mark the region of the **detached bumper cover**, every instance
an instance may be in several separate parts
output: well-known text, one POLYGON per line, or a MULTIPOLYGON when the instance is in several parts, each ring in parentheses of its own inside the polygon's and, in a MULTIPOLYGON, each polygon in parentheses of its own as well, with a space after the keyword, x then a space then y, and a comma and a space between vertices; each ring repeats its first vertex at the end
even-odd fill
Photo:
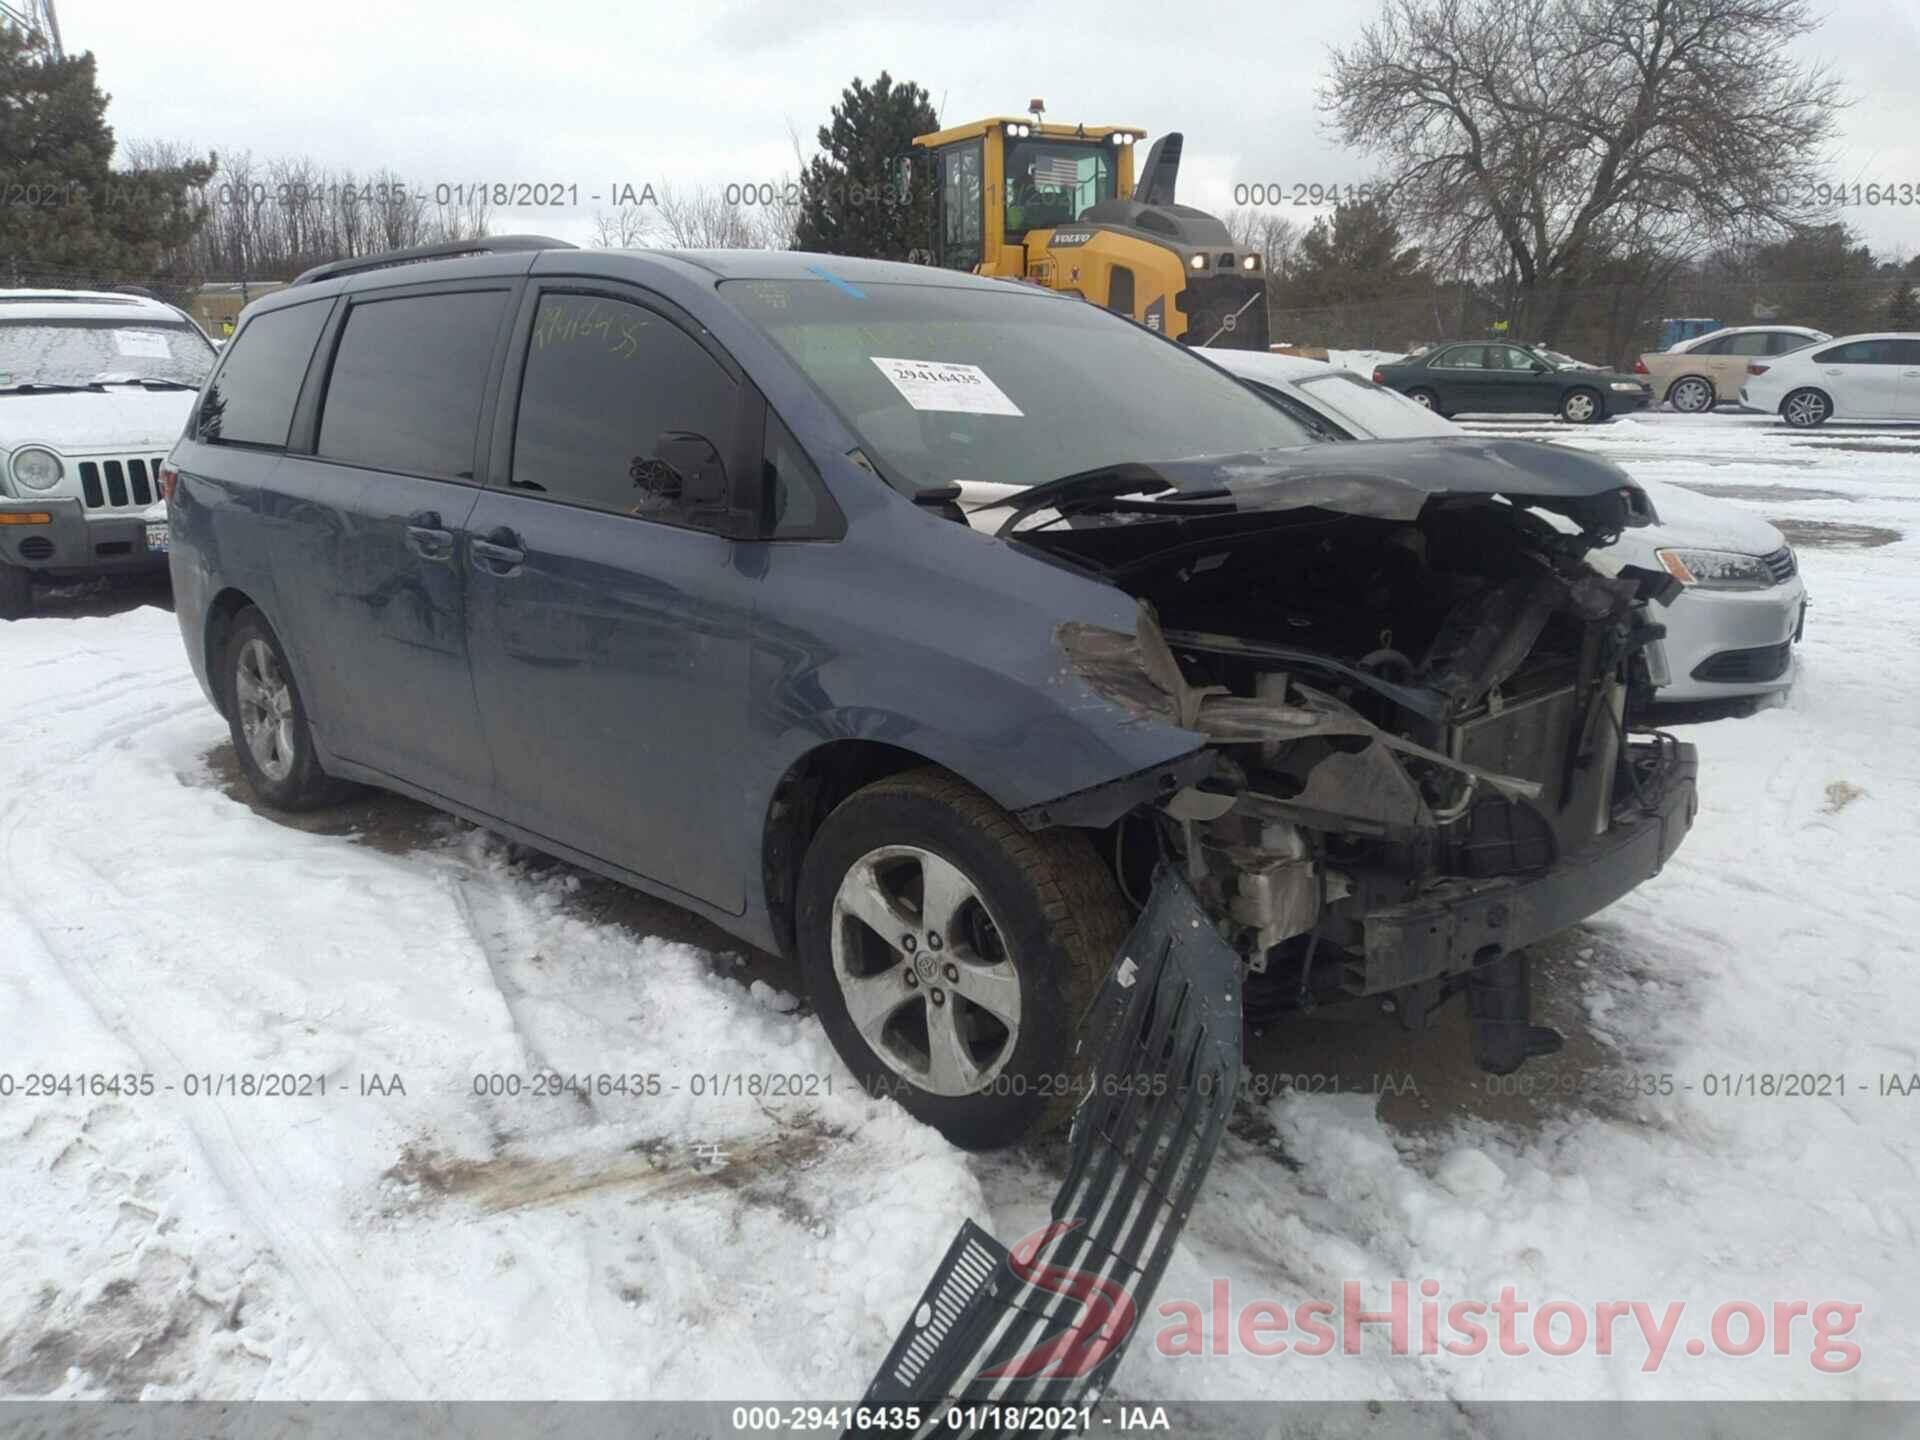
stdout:
POLYGON ((1058 1408, 1088 1401, 1107 1385, 1144 1316, 1224 1132, 1240 1071, 1242 1020, 1238 963, 1178 871, 1162 867, 1149 901, 1088 1017, 1080 1046, 1095 1058, 1073 1126, 1071 1167, 1052 1204, 1050 1225, 1009 1249, 970 1221, 961 1228, 866 1394, 861 1408, 889 1417, 885 1429, 849 1430, 847 1436, 1043 1434, 1016 1407, 1058 1408))
POLYGON ((1490 881, 1451 881, 1413 903, 1372 912, 1365 917, 1364 994, 1373 994, 1460 972, 1558 932, 1614 902, 1660 871, 1684 838, 1697 812, 1697 755, 1692 745, 1676 745, 1664 789, 1650 809, 1617 814, 1611 830, 1538 876, 1490 881))

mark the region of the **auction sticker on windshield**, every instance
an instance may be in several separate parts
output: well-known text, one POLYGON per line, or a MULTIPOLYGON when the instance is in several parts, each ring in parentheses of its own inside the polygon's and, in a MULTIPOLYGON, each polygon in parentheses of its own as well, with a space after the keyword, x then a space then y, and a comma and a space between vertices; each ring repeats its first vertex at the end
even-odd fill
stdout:
POLYGON ((920 410, 1022 416, 1024 412, 976 365, 880 357, 869 357, 913 408, 920 410))
POLYGON ((165 335, 150 331, 116 329, 113 333, 114 344, 119 354, 132 357, 167 359, 172 357, 165 335))

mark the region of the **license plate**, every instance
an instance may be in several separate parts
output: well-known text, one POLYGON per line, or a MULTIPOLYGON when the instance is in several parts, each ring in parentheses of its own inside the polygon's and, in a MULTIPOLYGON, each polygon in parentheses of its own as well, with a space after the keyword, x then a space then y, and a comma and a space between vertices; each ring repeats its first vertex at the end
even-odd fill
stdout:
POLYGON ((149 552, 163 554, 169 551, 169 524, 164 522, 146 524, 146 544, 149 552))

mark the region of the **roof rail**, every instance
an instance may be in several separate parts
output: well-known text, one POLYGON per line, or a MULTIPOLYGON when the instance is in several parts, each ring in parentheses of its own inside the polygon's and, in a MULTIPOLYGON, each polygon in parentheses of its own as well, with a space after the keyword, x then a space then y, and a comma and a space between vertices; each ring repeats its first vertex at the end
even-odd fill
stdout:
POLYGON ((431 244, 366 256, 343 259, 316 266, 296 276, 290 283, 296 286, 341 276, 422 261, 478 254, 525 252, 553 249, 579 248, 568 241, 537 235, 505 235, 431 244))

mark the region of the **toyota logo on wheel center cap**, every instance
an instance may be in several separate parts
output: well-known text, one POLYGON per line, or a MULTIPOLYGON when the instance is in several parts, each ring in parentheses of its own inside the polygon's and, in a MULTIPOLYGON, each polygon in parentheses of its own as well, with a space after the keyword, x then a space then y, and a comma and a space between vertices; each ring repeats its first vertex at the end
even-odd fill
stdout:
POLYGON ((937 967, 937 962, 934 956, 927 952, 923 952, 917 956, 914 962, 918 974, 924 979, 931 979, 935 974, 937 967))

